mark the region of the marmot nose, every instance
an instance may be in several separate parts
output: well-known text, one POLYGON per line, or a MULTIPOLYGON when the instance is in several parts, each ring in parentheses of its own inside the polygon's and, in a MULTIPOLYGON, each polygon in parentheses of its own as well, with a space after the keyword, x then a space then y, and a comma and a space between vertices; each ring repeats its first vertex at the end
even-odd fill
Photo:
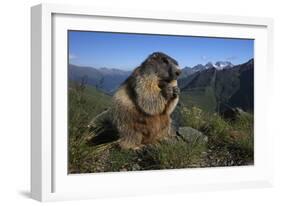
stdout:
POLYGON ((175 72, 178 77, 181 73, 181 70, 177 69, 177 71, 175 72))

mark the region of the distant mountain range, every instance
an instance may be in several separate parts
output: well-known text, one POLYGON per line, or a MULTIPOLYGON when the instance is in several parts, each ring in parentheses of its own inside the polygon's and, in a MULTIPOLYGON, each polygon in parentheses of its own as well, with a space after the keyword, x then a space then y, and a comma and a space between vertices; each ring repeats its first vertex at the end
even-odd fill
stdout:
MULTIPOLYGON (((111 93, 115 91, 118 87, 131 73, 131 71, 126 71, 118 69, 112 68, 107 68, 105 67, 101 68, 97 68, 84 66, 80 66, 69 64, 69 79, 76 81, 81 81, 82 78, 86 78, 87 84, 94 86, 106 92, 111 93)), ((219 70, 231 68, 234 66, 231 62, 225 61, 219 61, 214 64, 210 62, 205 65, 199 64, 193 67, 185 67, 182 69, 182 73, 180 77, 182 79, 190 75, 199 71, 207 70, 213 68, 219 70)))
MULTIPOLYGON (((188 106, 196 105, 208 111, 219 111, 223 110, 227 107, 238 107, 248 111, 253 111, 254 96, 254 60, 252 59, 245 63, 238 65, 234 65, 230 62, 226 61, 219 61, 214 64, 210 62, 204 65, 200 64, 193 67, 184 67, 178 81, 179 86, 181 90, 181 101, 188 106)), ((101 68, 97 69, 97 68, 72 65, 70 63, 69 68, 69 80, 78 81, 85 80, 87 84, 93 86, 102 91, 108 94, 113 94, 114 92, 119 86, 131 73, 131 71, 126 71, 118 69, 101 68)))
POLYGON ((98 68, 79 66, 69 64, 68 71, 69 80, 76 81, 80 81, 84 78, 86 82, 86 84, 96 87, 98 89, 110 94, 114 92, 119 86, 131 73, 131 71, 127 71, 116 69, 102 68, 96 69, 98 68))
POLYGON ((205 67, 196 72, 183 76, 179 80, 179 84, 181 91, 181 99, 185 104, 190 106, 194 105, 198 106, 198 105, 208 111, 214 111, 221 112, 229 108, 237 107, 241 108, 246 111, 252 112, 254 108, 254 60, 252 59, 247 62, 243 64, 237 65, 231 65, 229 64, 223 68, 218 69, 218 68, 214 66, 207 68, 205 67))

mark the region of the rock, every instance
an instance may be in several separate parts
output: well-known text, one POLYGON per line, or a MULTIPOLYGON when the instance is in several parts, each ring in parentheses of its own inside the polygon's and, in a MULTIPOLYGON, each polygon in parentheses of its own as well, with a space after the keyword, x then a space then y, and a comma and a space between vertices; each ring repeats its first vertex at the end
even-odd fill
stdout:
POLYGON ((177 135, 181 137, 183 140, 191 143, 197 141, 195 142, 202 143, 207 143, 208 141, 208 137, 201 132, 193 128, 189 127, 180 127, 177 132, 177 135))
POLYGON ((243 115, 247 115, 247 112, 244 111, 240 108, 236 107, 237 108, 227 107, 223 107, 225 108, 221 109, 220 114, 224 119, 229 119, 227 120, 235 121, 238 117, 243 115))
POLYGON ((172 120, 172 124, 173 128, 175 128, 176 130, 180 129, 178 128, 185 125, 185 118, 186 118, 182 111, 184 110, 184 106, 180 101, 171 115, 172 120))

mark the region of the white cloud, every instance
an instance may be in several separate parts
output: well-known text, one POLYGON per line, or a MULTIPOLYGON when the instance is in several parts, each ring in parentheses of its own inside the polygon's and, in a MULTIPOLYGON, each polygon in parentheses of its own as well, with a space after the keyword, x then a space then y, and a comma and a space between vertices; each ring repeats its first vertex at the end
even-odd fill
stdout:
POLYGON ((235 60, 239 57, 235 56, 230 56, 225 59, 229 61, 231 60, 235 60))
POLYGON ((208 58, 207 57, 203 55, 202 57, 201 55, 201 60, 207 60, 208 58))
POLYGON ((69 54, 69 60, 72 60, 77 58, 77 56, 73 54, 69 54))

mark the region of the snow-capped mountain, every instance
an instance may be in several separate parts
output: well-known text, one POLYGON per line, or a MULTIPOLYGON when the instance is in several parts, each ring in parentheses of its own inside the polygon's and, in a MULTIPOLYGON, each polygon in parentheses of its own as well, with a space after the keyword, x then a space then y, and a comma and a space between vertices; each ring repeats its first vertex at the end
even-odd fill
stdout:
POLYGON ((231 62, 227 61, 220 61, 216 62, 213 66, 217 69, 222 70, 220 69, 225 69, 232 68, 234 66, 231 62))
POLYGON ((212 62, 208 62, 204 67, 204 69, 206 69, 215 68, 219 70, 231 68, 234 66, 231 62, 227 61, 217 61, 214 65, 212 62))
POLYGON ((205 65, 205 69, 209 69, 215 67, 215 64, 211 63, 213 62, 209 62, 205 65))
POLYGON ((188 75, 196 72, 208 69, 214 68, 218 70, 228 69, 234 67, 234 66, 231 62, 227 61, 218 61, 215 63, 209 62, 206 64, 205 65, 199 64, 193 67, 184 67, 183 70, 183 74, 182 76, 188 75))

